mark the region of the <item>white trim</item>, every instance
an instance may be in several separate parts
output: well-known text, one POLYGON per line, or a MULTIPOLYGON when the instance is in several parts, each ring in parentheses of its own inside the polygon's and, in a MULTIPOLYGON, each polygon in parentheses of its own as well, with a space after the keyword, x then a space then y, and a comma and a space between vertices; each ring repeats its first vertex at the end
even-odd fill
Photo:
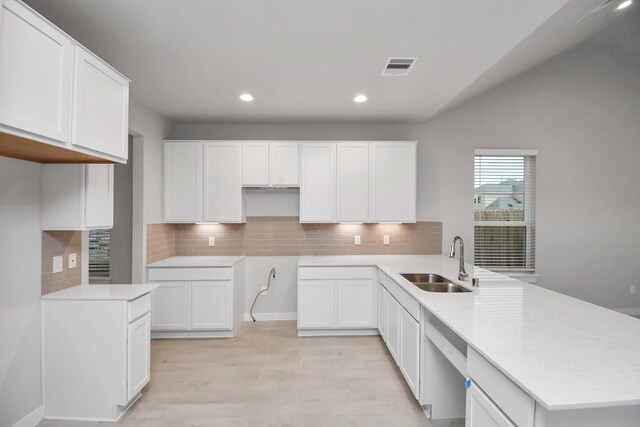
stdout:
MULTIPOLYGON (((254 313, 256 321, 284 321, 297 320, 297 312, 276 312, 272 313, 254 313)), ((251 322, 252 320, 250 313, 244 313, 244 321, 251 322)))
POLYGON ((475 149, 475 155, 478 156, 537 156, 540 150, 536 149, 475 149))
POLYGON ((628 315, 633 316, 640 316, 640 307, 634 307, 632 308, 613 308, 612 310, 628 315))
POLYGON ((374 329, 298 329, 298 337, 326 336, 371 336, 380 335, 378 329, 374 329))
POLYGON ((151 330, 151 339, 187 339, 210 338, 231 338, 234 336, 232 330, 216 331, 214 330, 208 331, 155 331, 151 330))
POLYGON ((45 419, 50 420, 64 420, 78 422, 78 421, 95 422, 106 422, 113 423, 118 422, 127 411, 139 400, 141 396, 140 391, 124 406, 118 406, 118 414, 116 418, 106 418, 82 417, 60 416, 45 416, 45 419))
POLYGON ((15 427, 34 427, 42 421, 44 417, 44 405, 40 406, 12 426, 15 427))

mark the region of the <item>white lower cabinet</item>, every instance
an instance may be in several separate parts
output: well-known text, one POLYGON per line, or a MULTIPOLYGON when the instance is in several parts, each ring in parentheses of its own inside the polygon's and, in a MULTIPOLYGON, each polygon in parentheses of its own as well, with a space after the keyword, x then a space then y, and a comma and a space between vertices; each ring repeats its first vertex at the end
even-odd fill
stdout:
POLYGON ((55 293, 43 296, 42 306, 43 388, 45 418, 70 420, 115 421, 135 402, 142 389, 150 381, 150 317, 151 297, 148 292, 132 300, 120 299, 105 299, 103 292, 98 299, 92 299, 83 292, 71 295, 66 288, 59 297, 55 293))
POLYGON ((467 390, 466 405, 466 414, 465 427, 516 427, 503 412, 487 396, 473 381, 467 390))
POLYGON ((387 341, 386 339, 387 346, 394 360, 399 364, 400 340, 400 305, 396 299, 391 295, 387 295, 386 301, 387 333, 387 341))
POLYGON ((400 344, 399 365, 400 369, 413 393, 416 398, 419 398, 420 356, 420 325, 404 308, 400 308, 400 344))
POLYGON ((378 282, 377 289, 377 313, 378 317, 377 322, 378 326, 378 330, 384 342, 388 341, 387 340, 387 314, 386 307, 388 294, 385 288, 378 282))
POLYGON ((338 335, 346 333, 363 334, 369 334, 377 332, 377 307, 376 303, 377 293, 375 286, 374 269, 370 267, 301 267, 298 271, 298 325, 299 335, 338 335))
POLYGON ((148 282, 159 285, 153 294, 151 323, 152 337, 157 338, 220 337, 232 337, 244 320, 244 260, 231 267, 191 268, 148 268, 148 282))
POLYGON ((127 397, 129 401, 134 398, 150 380, 150 333, 151 329, 150 320, 150 314, 148 313, 128 326, 128 362, 127 367, 128 371, 128 384, 127 389, 128 393, 127 397))

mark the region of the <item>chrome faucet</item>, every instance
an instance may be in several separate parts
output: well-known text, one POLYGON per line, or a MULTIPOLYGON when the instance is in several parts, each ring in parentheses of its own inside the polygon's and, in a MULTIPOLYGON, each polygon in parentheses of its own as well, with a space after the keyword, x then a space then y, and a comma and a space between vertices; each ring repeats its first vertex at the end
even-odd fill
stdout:
POLYGON ((465 280, 468 276, 465 270, 464 263, 464 243, 463 239, 459 236, 455 236, 452 241, 449 256, 450 258, 454 258, 455 254, 455 249, 456 241, 459 241, 460 250, 459 265, 459 269, 458 280, 465 280))

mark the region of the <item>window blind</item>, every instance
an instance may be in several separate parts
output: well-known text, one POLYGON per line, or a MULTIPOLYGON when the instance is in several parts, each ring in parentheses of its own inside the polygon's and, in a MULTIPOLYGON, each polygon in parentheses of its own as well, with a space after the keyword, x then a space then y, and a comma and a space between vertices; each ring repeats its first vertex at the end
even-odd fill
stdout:
POLYGON ((110 230, 106 229, 89 230, 89 272, 91 277, 102 276, 109 276, 110 270, 110 230))
POLYGON ((515 155, 511 152, 507 155, 475 155, 474 192, 475 244, 474 251, 475 264, 488 269, 502 271, 535 271, 535 155, 515 155))

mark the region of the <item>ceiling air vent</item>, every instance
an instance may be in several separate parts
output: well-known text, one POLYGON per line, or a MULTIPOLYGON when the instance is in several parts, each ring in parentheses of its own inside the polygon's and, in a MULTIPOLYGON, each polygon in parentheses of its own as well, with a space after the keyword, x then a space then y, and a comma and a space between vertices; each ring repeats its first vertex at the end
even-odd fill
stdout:
POLYGON ((415 64, 418 58, 389 58, 382 71, 381 76, 407 76, 415 64))

